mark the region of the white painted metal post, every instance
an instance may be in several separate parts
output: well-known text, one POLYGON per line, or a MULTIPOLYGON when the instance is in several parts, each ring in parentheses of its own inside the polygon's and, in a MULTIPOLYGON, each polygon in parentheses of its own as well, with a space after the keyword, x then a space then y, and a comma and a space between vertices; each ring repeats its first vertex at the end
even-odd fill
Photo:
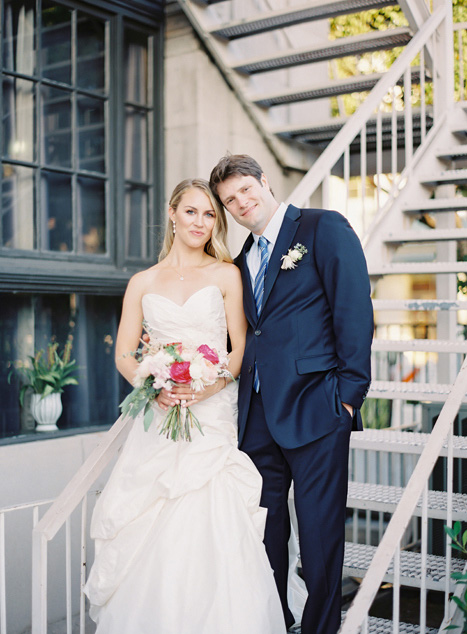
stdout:
POLYGON ((71 582, 71 537, 70 516, 68 516, 66 520, 65 529, 66 553, 66 622, 67 634, 72 634, 72 605, 71 582))
POLYGON ((85 634, 85 600, 84 587, 86 582, 87 552, 87 547, 86 543, 87 537, 87 496, 85 496, 82 503, 81 524, 81 555, 80 586, 80 634, 85 634))
POLYGON ((394 556, 394 573, 393 596, 393 634, 399 634, 400 612, 400 542, 396 548, 394 556))
POLYGON ((421 537, 421 574, 420 597, 420 626, 421 634, 425 634, 426 630, 426 624, 427 592, 426 585, 427 563, 428 524, 428 483, 426 483, 423 493, 422 502, 421 537))
POLYGON ((5 514, 0 512, 0 634, 6 634, 6 574, 5 570, 6 566, 5 555, 5 514))
POLYGON ((47 634, 47 538, 41 533, 33 530, 33 548, 32 571, 32 612, 33 616, 32 623, 32 634, 47 634))
MULTIPOLYGON (((453 498, 453 477, 454 473, 453 464, 453 425, 451 428, 448 438, 447 469, 447 511, 446 524, 448 527, 452 527, 453 498)), ((445 594, 444 617, 447 618, 449 610, 450 592, 450 581, 452 557, 452 550, 450 546, 450 540, 446 534, 446 562, 445 585, 445 594)))

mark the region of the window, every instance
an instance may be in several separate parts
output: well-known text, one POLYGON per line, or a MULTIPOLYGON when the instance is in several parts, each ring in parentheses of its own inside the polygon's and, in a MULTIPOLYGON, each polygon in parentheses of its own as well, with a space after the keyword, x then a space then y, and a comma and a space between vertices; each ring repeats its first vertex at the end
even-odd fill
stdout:
POLYGON ((61 428, 108 423, 115 419, 124 386, 115 371, 110 340, 114 341, 121 307, 121 297, 131 274, 155 262, 160 238, 153 228, 163 225, 158 215, 163 203, 161 123, 162 83, 162 1, 150 0, 135 2, 104 0, 74 2, 70 0, 3 0, 1 7, 1 40, 0 55, 1 88, 0 175, 1 207, 0 238, 0 403, 0 437, 28 429, 12 386, 4 387, 9 362, 44 346, 44 337, 67 338, 62 330, 71 320, 75 325, 81 372, 79 388, 66 390, 61 428), (94 407, 77 407, 87 401, 96 403, 94 407))

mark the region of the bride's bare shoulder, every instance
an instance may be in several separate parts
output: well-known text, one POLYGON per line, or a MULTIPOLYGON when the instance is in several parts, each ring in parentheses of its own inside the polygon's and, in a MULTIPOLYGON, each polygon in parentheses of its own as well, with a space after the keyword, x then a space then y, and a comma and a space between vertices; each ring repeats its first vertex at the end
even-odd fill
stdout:
POLYGON ((221 281, 220 287, 226 290, 230 287, 236 287, 242 284, 241 279, 241 275, 240 271, 236 265, 232 263, 224 262, 219 262, 217 266, 217 270, 219 278, 221 281))
POLYGON ((154 283, 160 274, 160 265, 157 264, 149 268, 139 272, 133 275, 128 282, 127 292, 143 295, 147 290, 154 287, 154 283))

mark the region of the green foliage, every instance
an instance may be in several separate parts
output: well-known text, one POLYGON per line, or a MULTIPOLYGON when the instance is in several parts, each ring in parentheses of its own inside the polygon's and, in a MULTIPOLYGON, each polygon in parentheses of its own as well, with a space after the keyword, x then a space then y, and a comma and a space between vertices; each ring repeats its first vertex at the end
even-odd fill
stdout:
POLYGON ((68 385, 78 385, 77 379, 70 375, 77 371, 76 365, 76 361, 71 359, 72 341, 72 337, 70 334, 61 354, 58 353, 59 344, 53 340, 48 344, 46 352, 42 349, 36 351, 34 356, 29 356, 26 362, 16 362, 14 368, 10 373, 8 379, 10 383, 13 373, 15 373, 22 377, 24 382, 20 390, 20 402, 22 406, 24 401, 24 396, 27 390, 31 389, 34 393, 42 395, 43 398, 50 394, 63 392, 63 388, 68 385))
MULTIPOLYGON (((451 577, 455 582, 457 584, 463 584, 465 587, 464 591, 460 597, 452 596, 451 599, 459 608, 463 613, 463 619, 462 634, 467 634, 467 573, 462 573, 457 571, 451 572, 451 577)), ((467 529, 461 536, 461 524, 458 520, 452 528, 444 525, 445 532, 451 539, 451 547, 465 555, 467 555, 467 529)), ((459 629, 461 626, 450 625, 445 628, 447 630, 459 629)))

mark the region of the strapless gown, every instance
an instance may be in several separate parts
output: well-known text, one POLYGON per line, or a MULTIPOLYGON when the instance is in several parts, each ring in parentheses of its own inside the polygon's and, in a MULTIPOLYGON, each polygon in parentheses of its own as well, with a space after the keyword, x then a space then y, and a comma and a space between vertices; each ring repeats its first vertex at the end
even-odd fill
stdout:
MULTIPOLYGON (((284 634, 286 630, 272 571, 262 542, 266 513, 259 505, 262 481, 251 460, 237 448, 237 384, 231 383, 215 395, 192 407, 202 426, 204 436, 195 428, 192 432, 192 442, 174 442, 158 432, 165 413, 156 406, 154 419, 148 432, 144 431, 141 417, 135 420, 121 454, 97 503, 92 517, 91 534, 95 541, 95 559, 85 589, 91 603, 90 614, 97 623, 97 634, 284 634)), ((148 294, 142 298, 144 316, 159 340, 165 343, 176 341, 198 345, 203 343, 225 351, 227 334, 223 297, 219 287, 208 286, 195 293, 181 306, 160 295, 148 294)))

